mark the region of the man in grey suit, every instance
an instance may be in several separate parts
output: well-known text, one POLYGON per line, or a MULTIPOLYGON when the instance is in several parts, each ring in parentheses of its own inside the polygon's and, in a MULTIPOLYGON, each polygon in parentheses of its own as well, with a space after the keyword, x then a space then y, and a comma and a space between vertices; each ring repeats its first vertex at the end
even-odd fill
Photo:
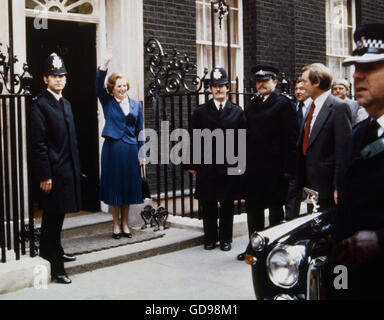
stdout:
POLYGON ((332 88, 332 94, 337 97, 338 97, 343 100, 349 105, 352 115, 352 124, 353 126, 358 123, 364 120, 368 117, 368 114, 363 107, 359 105, 357 101, 348 98, 349 90, 350 92, 349 86, 349 82, 345 79, 338 79, 333 81, 332 88))
POLYGON ((331 95, 331 85, 333 79, 329 69, 321 63, 314 63, 303 68, 302 73, 302 77, 305 88, 309 96, 312 97, 313 101, 301 130, 298 142, 299 154, 299 174, 298 178, 300 187, 307 187, 316 191, 319 193, 319 199, 320 211, 333 206, 336 200, 337 194, 335 190, 336 183, 336 179, 340 165, 340 158, 346 141, 351 131, 351 113, 348 104, 338 98, 331 95))

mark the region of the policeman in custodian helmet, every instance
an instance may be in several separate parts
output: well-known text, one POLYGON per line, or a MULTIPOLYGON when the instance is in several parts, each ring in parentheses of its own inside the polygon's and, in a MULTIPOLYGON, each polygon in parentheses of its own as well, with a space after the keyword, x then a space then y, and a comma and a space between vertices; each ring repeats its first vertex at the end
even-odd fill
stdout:
POLYGON ((44 75, 46 76, 53 75, 58 76, 67 75, 68 73, 64 63, 63 59, 55 53, 53 53, 45 60, 44 67, 44 75))
POLYGON ((61 232, 65 213, 79 212, 81 207, 80 182, 80 162, 73 116, 70 102, 61 95, 66 85, 67 70, 61 57, 54 53, 46 59, 44 66, 44 78, 47 88, 36 100, 31 109, 31 149, 32 169, 35 183, 40 187, 40 201, 43 212, 40 245, 40 256, 50 262, 52 280, 64 284, 68 284, 72 281, 67 277, 64 267, 64 262, 75 261, 75 257, 65 254, 61 245, 61 232))
POLYGON ((223 68, 214 68, 211 72, 210 83, 210 87, 214 86, 227 85, 227 88, 229 83, 228 75, 227 71, 223 68))
MULTIPOLYGON (((212 159, 206 159, 206 152, 200 154, 199 159, 189 167, 192 174, 196 174, 196 188, 195 197, 200 200, 202 207, 202 211, 204 231, 204 250, 214 250, 219 241, 221 251, 230 251, 233 235, 233 225, 234 201, 240 197, 240 182, 239 175, 232 175, 228 173, 232 167, 225 161, 221 162, 219 152, 216 147, 216 141, 212 145, 212 159)), ((210 88, 214 98, 196 108, 192 116, 191 125, 191 130, 208 130, 212 132, 218 131, 223 133, 224 143, 220 146, 227 146, 232 145, 236 155, 237 151, 235 141, 232 141, 228 138, 227 129, 238 136, 240 129, 245 129, 245 119, 243 110, 228 99, 229 87, 228 73, 225 69, 216 67, 211 71, 210 88)), ((204 145, 202 140, 194 140, 191 145, 196 145, 200 146, 204 145)), ((196 155, 190 157, 195 161, 196 155)))

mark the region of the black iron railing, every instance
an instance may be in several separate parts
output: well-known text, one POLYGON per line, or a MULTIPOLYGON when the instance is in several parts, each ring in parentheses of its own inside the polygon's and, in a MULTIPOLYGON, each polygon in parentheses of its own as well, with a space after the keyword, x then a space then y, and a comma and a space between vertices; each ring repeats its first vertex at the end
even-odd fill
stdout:
POLYGON ((0 233, 1 262, 5 263, 7 260, 7 250, 13 250, 17 260, 19 260, 21 255, 26 255, 28 248, 30 256, 35 256, 34 237, 34 225, 32 205, 30 200, 28 180, 30 182, 27 157, 26 124, 26 111, 31 99, 30 95, 0 95, 0 129, 1 127, 0 146, 1 153, 0 160, 0 233))
POLYGON ((29 241, 29 252, 31 256, 35 256, 34 227, 33 213, 28 183, 29 179, 27 141, 28 112, 31 97, 30 88, 32 77, 29 73, 29 68, 27 64, 23 64, 23 73, 15 73, 15 66, 18 61, 13 49, 13 1, 8 0, 9 45, 4 53, 0 42, 0 170, 0 252, 2 264, 7 261, 7 251, 13 250, 16 260, 20 260, 21 255, 27 255, 27 245, 29 241))
MULTIPOLYGON (((158 206, 162 205, 171 214, 191 217, 195 218, 200 216, 200 209, 199 202, 195 200, 193 196, 195 183, 194 176, 186 171, 183 163, 179 164, 175 164, 171 161, 164 163, 164 155, 170 151, 178 142, 170 141, 168 134, 176 129, 180 129, 189 130, 192 115, 196 107, 200 104, 205 103, 212 97, 207 87, 201 91, 195 92, 178 91, 177 93, 160 93, 155 103, 151 95, 146 100, 146 108, 152 109, 154 104, 156 104, 155 114, 155 129, 157 133, 158 143, 157 150, 158 154, 157 164, 149 164, 147 170, 148 180, 152 182, 153 198, 157 203, 158 206)), ((235 90, 228 95, 232 102, 241 106, 247 105, 254 94, 252 87, 240 91, 239 82, 237 78, 235 90)), ((239 199, 236 203, 236 213, 240 213, 244 212, 244 207, 239 199)))
MULTIPOLYGON (((146 51, 148 58, 147 65, 151 78, 145 102, 145 110, 153 110, 153 113, 147 113, 148 118, 154 119, 154 129, 157 133, 157 164, 148 164, 147 175, 149 179, 154 200, 172 214, 177 215, 194 217, 199 216, 199 203, 193 199, 194 187, 194 177, 185 170, 184 165, 165 161, 163 155, 169 152, 178 142, 171 142, 167 135, 175 129, 189 130, 192 115, 195 108, 200 104, 207 102, 211 97, 209 90, 208 70, 204 69, 204 74, 199 78, 196 74, 197 67, 192 63, 187 55, 181 55, 175 47, 170 54, 165 52, 160 42, 156 39, 151 39, 147 42, 146 51)), ((255 83, 251 80, 246 80, 241 88, 237 77, 235 87, 229 94, 230 101, 245 109, 255 93, 255 83)), ((282 73, 281 86, 281 92, 289 92, 289 83, 282 73)), ((237 213, 243 212, 244 207, 239 199, 236 204, 237 213)))

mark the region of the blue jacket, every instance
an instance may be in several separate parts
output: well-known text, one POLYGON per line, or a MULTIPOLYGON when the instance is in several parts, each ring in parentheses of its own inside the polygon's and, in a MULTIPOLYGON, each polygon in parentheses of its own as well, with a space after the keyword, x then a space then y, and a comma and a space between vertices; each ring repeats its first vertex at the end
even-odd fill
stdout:
MULTIPOLYGON (((105 71, 98 69, 95 85, 96 89, 96 93, 102 105, 105 119, 105 125, 102 133, 102 137, 107 138, 107 137, 118 140, 120 139, 129 144, 137 145, 139 150, 144 145, 144 141, 139 141, 139 133, 143 130, 144 124, 144 120, 142 106, 140 102, 132 99, 129 96, 130 112, 128 116, 125 115, 120 105, 113 96, 109 94, 105 86, 105 79, 107 74, 107 70, 105 71)), ((145 157, 144 149, 140 156, 141 157, 145 157)))

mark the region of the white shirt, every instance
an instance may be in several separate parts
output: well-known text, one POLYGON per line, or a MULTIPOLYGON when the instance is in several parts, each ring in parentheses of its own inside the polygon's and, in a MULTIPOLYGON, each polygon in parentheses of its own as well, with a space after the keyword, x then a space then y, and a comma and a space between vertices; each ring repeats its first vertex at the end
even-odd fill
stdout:
POLYGON ((264 102, 269 98, 270 94, 265 96, 262 95, 261 98, 262 96, 262 101, 264 102))
MULTIPOLYGON (((305 120, 305 116, 306 116, 309 109, 313 101, 312 98, 307 98, 307 99, 303 101, 304 105, 302 108, 303 119, 304 118, 305 120)), ((296 107, 296 111, 298 111, 298 107, 300 103, 301 102, 297 102, 296 107)))
POLYGON ((324 103, 331 93, 331 90, 330 90, 328 91, 327 91, 322 94, 314 100, 315 108, 312 117, 312 119, 310 127, 310 133, 312 129, 317 117, 321 110, 324 104, 324 103))
POLYGON ((52 89, 47 88, 47 91, 51 93, 55 98, 58 102, 62 97, 61 93, 60 95, 51 90, 52 89))
POLYGON ((384 115, 381 116, 376 120, 377 122, 380 126, 380 128, 378 130, 378 137, 380 137, 384 132, 384 115))
POLYGON ((222 105, 223 110, 226 104, 227 100, 225 102, 221 103, 214 99, 214 103, 218 111, 220 110, 220 105, 222 105))
POLYGON ((130 105, 128 97, 126 97, 121 101, 115 98, 118 103, 119 103, 121 108, 122 108, 123 112, 126 116, 130 113, 130 105))

